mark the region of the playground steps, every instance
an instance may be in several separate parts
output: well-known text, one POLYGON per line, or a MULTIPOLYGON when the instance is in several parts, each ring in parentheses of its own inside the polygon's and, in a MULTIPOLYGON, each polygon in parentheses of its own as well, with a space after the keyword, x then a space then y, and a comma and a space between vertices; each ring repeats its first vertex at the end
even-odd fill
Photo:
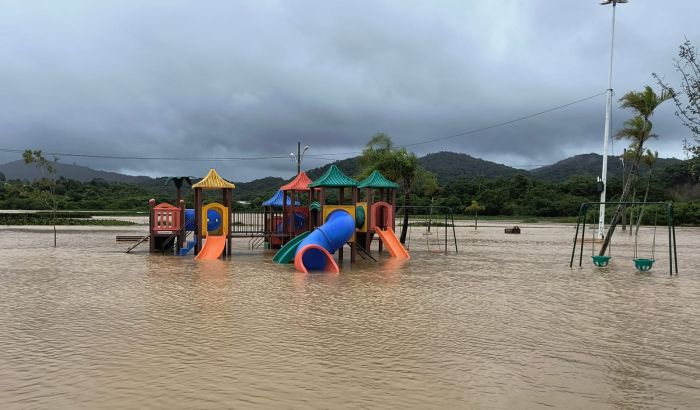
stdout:
POLYGON ((362 259, 366 260, 370 260, 377 263, 377 259, 372 256, 365 248, 358 244, 357 243, 357 248, 358 254, 362 259))
POLYGON ((187 241, 186 246, 180 249, 180 253, 179 254, 180 256, 184 256, 188 254, 194 247, 196 243, 197 242, 193 240, 191 241, 187 241))

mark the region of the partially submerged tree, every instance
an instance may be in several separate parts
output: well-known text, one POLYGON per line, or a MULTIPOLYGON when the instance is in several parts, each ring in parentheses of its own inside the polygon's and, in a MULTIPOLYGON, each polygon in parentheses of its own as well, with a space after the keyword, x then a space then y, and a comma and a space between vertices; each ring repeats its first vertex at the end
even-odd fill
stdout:
POLYGON ((59 204, 58 197, 56 191, 57 184, 56 177, 58 158, 54 156, 53 160, 49 160, 44 157, 41 150, 30 150, 28 149, 23 152, 23 159, 26 164, 35 164, 37 168, 41 169, 43 175, 46 182, 46 188, 40 192, 40 199, 42 203, 47 209, 51 211, 52 217, 51 219, 53 227, 54 241, 54 248, 57 244, 56 216, 59 204))
MULTIPOLYGON (((635 154, 633 158, 629 173, 619 202, 627 201, 632 190, 636 185, 639 174, 639 167, 644 150, 644 144, 648 139, 658 137, 651 133, 652 125, 649 119, 660 104, 672 98, 672 92, 664 88, 659 95, 649 86, 645 86, 644 91, 631 91, 625 94, 620 100, 620 106, 634 111, 636 115, 631 119, 625 122, 625 127, 617 133, 616 138, 632 139, 632 147, 635 154)), ((605 255, 616 227, 620 220, 623 209, 622 205, 618 205, 613 214, 610 225, 599 254, 605 255)))
POLYGON ((472 200, 470 205, 469 206, 465 208, 465 212, 470 213, 474 213, 475 217, 475 230, 477 230, 478 224, 478 212, 483 211, 487 208, 486 207, 482 205, 479 204, 477 200, 472 200))
POLYGON ((404 199, 404 211, 402 228, 400 236, 400 242, 404 243, 406 238, 411 200, 412 189, 421 175, 421 167, 414 153, 407 151, 405 147, 399 148, 395 148, 392 140, 386 133, 379 133, 374 135, 366 145, 359 159, 362 175, 369 175, 373 169, 377 169, 388 178, 400 184, 403 191, 404 199))

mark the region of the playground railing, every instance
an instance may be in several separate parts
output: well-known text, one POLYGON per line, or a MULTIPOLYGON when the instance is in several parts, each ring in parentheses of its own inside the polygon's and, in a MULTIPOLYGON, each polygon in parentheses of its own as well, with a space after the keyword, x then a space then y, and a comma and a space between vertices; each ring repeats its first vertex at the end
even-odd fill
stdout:
POLYGON ((181 211, 178 207, 168 204, 163 203, 158 205, 153 208, 152 230, 156 232, 167 231, 178 231, 181 227, 181 211))

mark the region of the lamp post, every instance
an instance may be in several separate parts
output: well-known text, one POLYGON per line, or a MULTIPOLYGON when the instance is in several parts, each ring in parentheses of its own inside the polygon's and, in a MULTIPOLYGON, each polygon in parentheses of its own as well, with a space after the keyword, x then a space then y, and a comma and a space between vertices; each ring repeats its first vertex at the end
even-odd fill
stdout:
POLYGON ((296 162, 297 166, 297 175, 300 173, 301 169, 301 164, 303 157, 304 153, 310 148, 309 146, 305 146, 302 152, 301 147, 301 142, 298 142, 297 147, 297 153, 290 153, 291 159, 296 162))
POLYGON ((609 70, 607 96, 604 137, 603 154, 602 174, 601 179, 603 183, 603 188, 601 192, 600 201, 598 235, 599 239, 604 237, 605 215, 605 206, 607 186, 607 162, 609 141, 611 130, 612 94, 613 96, 612 81, 613 55, 615 28, 615 21, 616 5, 629 2, 626 0, 604 0, 599 3, 605 5, 612 4, 612 24, 610 50, 609 70))

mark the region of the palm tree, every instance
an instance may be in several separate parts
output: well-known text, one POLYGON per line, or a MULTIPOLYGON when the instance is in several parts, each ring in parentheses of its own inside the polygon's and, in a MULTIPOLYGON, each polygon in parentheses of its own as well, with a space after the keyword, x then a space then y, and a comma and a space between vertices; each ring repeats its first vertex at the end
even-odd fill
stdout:
MULTIPOLYGON (((636 184, 639 173, 639 167, 644 150, 644 144, 650 137, 655 139, 656 135, 651 133, 652 125, 649 119, 660 104, 672 98, 672 92, 663 89, 659 95, 649 86, 645 86, 644 91, 631 91, 627 93, 619 100, 621 108, 631 109, 637 114, 633 118, 625 122, 625 127, 617 133, 616 138, 632 139, 632 146, 635 152, 628 177, 619 202, 625 202, 636 184)), ((616 227, 619 222, 623 208, 621 204, 615 209, 608 232, 598 255, 605 255, 616 227)))
POLYGON ((478 224, 478 213, 479 211, 483 211, 487 208, 484 206, 479 204, 477 200, 472 200, 470 206, 466 207, 465 210, 466 213, 474 212, 475 216, 475 230, 477 230, 478 224))

